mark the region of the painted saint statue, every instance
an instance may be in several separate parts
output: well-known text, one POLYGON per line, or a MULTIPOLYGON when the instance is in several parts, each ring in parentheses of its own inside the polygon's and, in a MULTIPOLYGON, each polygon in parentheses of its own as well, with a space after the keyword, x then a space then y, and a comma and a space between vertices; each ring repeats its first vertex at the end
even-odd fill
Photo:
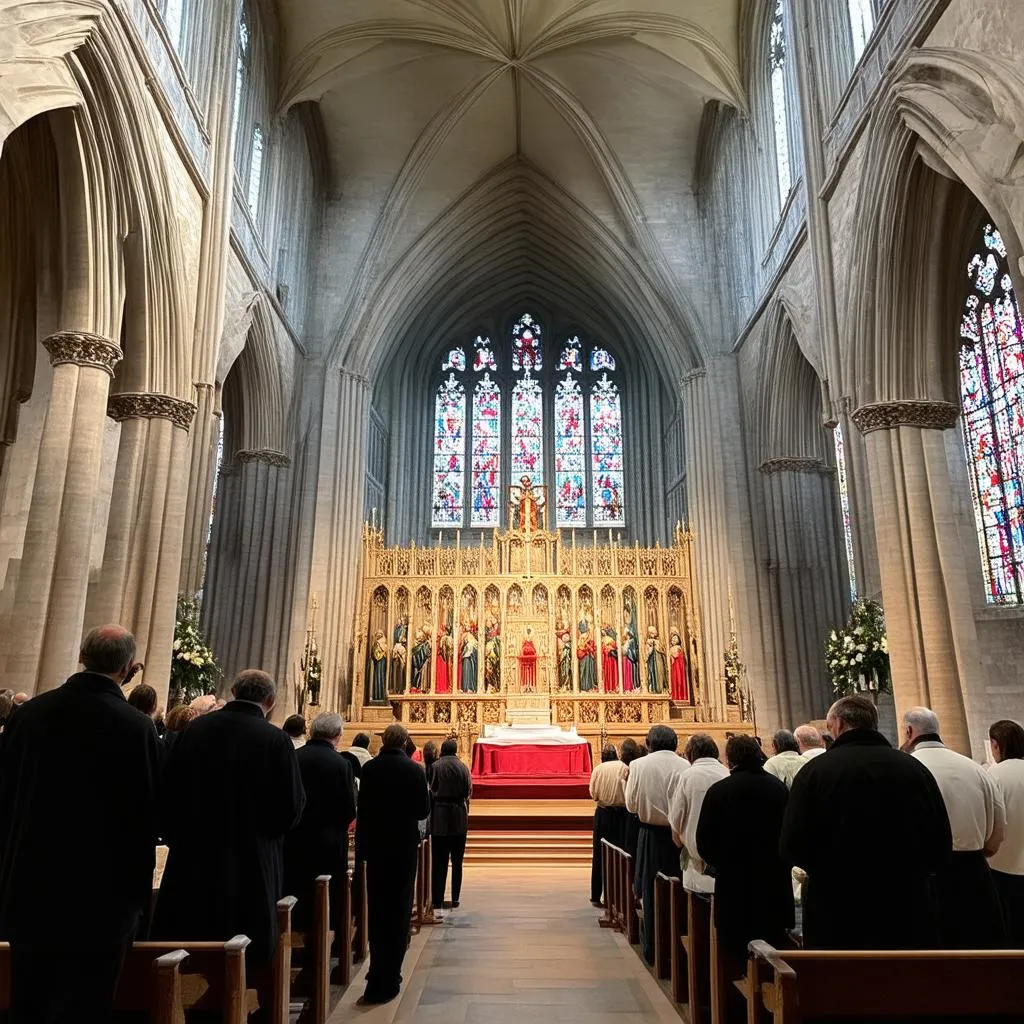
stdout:
POLYGON ((475 693, 477 689, 478 655, 479 651, 477 638, 472 629, 467 629, 463 634, 461 640, 460 663, 460 688, 461 692, 475 693))
POLYGON ((571 633, 568 627, 561 625, 558 632, 558 687, 560 691, 570 692, 573 688, 572 651, 572 640, 571 633))
POLYGON ((678 630, 672 630, 670 636, 669 656, 670 666, 670 696, 673 701, 688 701, 689 697, 686 666, 686 657, 678 630))
POLYGON ((596 644, 588 623, 586 619, 581 619, 579 626, 579 635, 577 649, 577 658, 579 662, 579 687, 581 692, 590 692, 597 689, 596 666, 596 644))
POLYGON ((486 692, 497 692, 500 688, 501 642, 500 623, 497 617, 489 614, 486 623, 484 662, 484 684, 486 692))
POLYGON ((519 680, 521 692, 536 692, 536 674, 537 652, 533 637, 533 631, 531 627, 527 627, 519 658, 519 680))
POLYGON ((623 692, 632 692, 640 688, 639 659, 638 645, 635 631, 629 618, 627 618, 624 627, 622 646, 622 686, 623 692))
POLYGON ((519 529, 524 531, 535 532, 543 527, 544 498, 534 490, 531 478, 523 475, 520 482, 516 498, 517 520, 519 529))
POLYGON ((408 618, 403 616, 396 624, 393 632, 389 681, 389 692, 393 694, 399 694, 403 692, 405 684, 406 668, 408 657, 408 618))
POLYGON ((619 655, 617 637, 614 627, 610 625, 604 625, 601 630, 603 687, 605 693, 618 692, 619 655))
POLYGON ((452 636, 446 628, 442 626, 438 635, 435 674, 435 693, 450 693, 452 689, 452 667, 454 648, 452 636))
POLYGON ((388 648, 384 630, 376 630, 370 654, 371 662, 371 677, 370 702, 376 704, 385 704, 387 700, 386 675, 387 671, 388 648))
POLYGON ((418 628, 415 634, 415 644, 412 651, 412 671, 411 688, 420 692, 429 692, 430 686, 430 658, 431 650, 430 637, 424 629, 418 628))
POLYGON ((648 628, 646 644, 648 681, 649 691, 658 694, 666 692, 668 680, 667 675, 667 665, 664 647, 658 635, 657 628, 653 625, 648 628))

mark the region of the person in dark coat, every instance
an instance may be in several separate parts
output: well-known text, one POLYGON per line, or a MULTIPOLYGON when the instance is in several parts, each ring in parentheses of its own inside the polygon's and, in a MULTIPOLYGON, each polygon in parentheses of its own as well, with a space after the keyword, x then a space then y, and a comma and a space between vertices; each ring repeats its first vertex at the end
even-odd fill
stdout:
POLYGON ((452 909, 459 908, 464 858, 468 831, 468 809, 472 791, 472 781, 469 769, 458 757, 458 741, 450 737, 442 743, 440 758, 435 762, 429 775, 432 798, 431 826, 432 844, 432 900, 436 915, 443 905, 450 859, 452 876, 452 909))
POLYGON ((787 929, 794 925, 794 903, 790 868, 779 855, 779 842, 788 795, 787 785, 764 770, 762 751, 752 736, 731 736, 726 745, 726 759, 731 775, 713 784, 705 794, 696 830, 697 853, 715 877, 714 914, 719 940, 727 954, 738 962, 744 962, 748 943, 759 938, 779 947, 785 942, 787 929))
MULTIPOLYGON (((629 853, 635 862, 637 854, 638 846, 640 823, 638 816, 627 809, 623 817, 622 828, 622 849, 629 853)), ((620 749, 620 758, 623 765, 627 767, 634 761, 646 755, 647 751, 645 747, 632 738, 628 738, 622 741, 620 749)))
POLYGON ((11 1018, 17 1022, 100 1022, 108 1019, 125 953, 134 938, 142 937, 151 900, 157 830, 154 817, 161 758, 158 739, 150 719, 130 706, 120 688, 134 666, 135 639, 124 627, 109 625, 88 632, 79 657, 85 670, 72 676, 62 685, 23 704, 7 725, 0 753, 0 938, 11 942, 11 1018))
POLYGON ((167 755, 164 784, 163 836, 169 850, 156 908, 153 932, 158 939, 224 941, 239 933, 251 938, 247 956, 250 967, 267 963, 278 940, 274 905, 283 895, 283 842, 285 833, 298 822, 305 801, 296 754, 290 738, 267 720, 276 700, 276 684, 267 673, 251 668, 238 674, 232 687, 233 699, 222 709, 191 722, 167 755))
POLYGON ((365 1005, 389 1002, 398 996, 402 980, 401 969, 409 937, 420 837, 419 825, 430 813, 424 770, 404 753, 410 736, 402 725, 395 723, 385 729, 380 754, 363 766, 358 803, 356 837, 356 859, 366 862, 370 959, 365 992, 360 1001, 365 1005))
POLYGON ((348 833, 356 813, 355 783, 351 765, 338 751, 344 726, 342 717, 335 713, 322 713, 311 723, 308 741, 296 753, 306 801, 299 824, 285 836, 285 891, 299 899, 292 916, 297 928, 306 929, 312 922, 312 911, 316 877, 324 874, 331 875, 330 894, 331 925, 336 934, 340 933, 339 911, 348 870, 348 833))
POLYGON ((910 755, 895 750, 877 730, 877 711, 872 701, 859 695, 839 699, 828 712, 827 728, 836 739, 830 749, 804 766, 794 779, 783 827, 781 851, 785 861, 808 872, 803 892, 803 938, 806 949, 906 949, 938 947, 938 932, 932 878, 948 861, 953 846, 950 825, 939 787, 926 767, 910 755), (855 906, 850 905, 851 879, 857 879, 855 906), (894 914, 893 907, 909 908, 894 914))

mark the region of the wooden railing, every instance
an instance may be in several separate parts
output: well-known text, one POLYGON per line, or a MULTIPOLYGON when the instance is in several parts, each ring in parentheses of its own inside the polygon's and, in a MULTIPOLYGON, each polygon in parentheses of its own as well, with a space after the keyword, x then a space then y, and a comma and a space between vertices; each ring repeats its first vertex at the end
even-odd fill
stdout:
POLYGON ((639 928, 639 903, 635 895, 633 886, 634 862, 630 854, 606 840, 602 840, 602 849, 605 885, 606 914, 601 924, 623 933, 631 944, 638 944, 640 939, 639 928))

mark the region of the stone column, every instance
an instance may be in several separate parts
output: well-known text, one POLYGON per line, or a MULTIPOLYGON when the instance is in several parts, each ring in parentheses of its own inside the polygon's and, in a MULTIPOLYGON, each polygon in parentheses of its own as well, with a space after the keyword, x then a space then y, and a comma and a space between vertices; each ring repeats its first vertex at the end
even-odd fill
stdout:
POLYGON ((817 458, 778 458, 761 464, 765 490, 769 586, 771 590, 775 662, 780 720, 791 725, 823 717, 830 701, 830 685, 823 658, 823 645, 830 629, 844 622, 849 601, 844 591, 842 534, 834 472, 817 458))
POLYGON ((221 416, 216 409, 215 387, 207 384, 197 384, 197 405, 194 426, 190 434, 189 468, 179 591, 192 596, 202 588, 206 565, 207 543, 216 477, 216 459, 221 416))
POLYGON ((970 687, 979 679, 980 666, 967 572, 957 531, 952 497, 954 490, 945 451, 943 432, 957 425, 959 406, 938 401, 897 401, 861 406, 851 417, 865 437, 884 608, 887 622, 894 695, 898 714, 913 705, 928 705, 940 716, 944 741, 969 756, 971 748, 968 712, 970 687))
POLYGON ((113 370, 123 354, 112 340, 88 332, 62 331, 44 340, 53 368, 51 393, 40 445, 36 474, 12 618, 7 628, 4 684, 31 693, 56 688, 76 666, 87 596, 90 551, 101 460, 107 397, 113 370))
POLYGON ((152 393, 123 393, 110 396, 107 409, 109 417, 122 424, 101 573, 90 588, 85 627, 117 621, 134 631, 138 645, 138 659, 146 664, 145 681, 156 688, 162 702, 167 698, 186 497, 188 432, 197 407, 191 403, 168 395, 152 393))
POLYGON ((751 525, 750 492, 741 427, 738 371, 735 356, 725 355, 713 357, 705 367, 690 372, 682 381, 687 478, 687 512, 695 537, 695 559, 703 625, 707 698, 718 716, 725 716, 724 659, 730 635, 729 594, 731 588, 741 657, 754 692, 759 721, 776 721, 778 710, 772 688, 764 685, 765 644, 760 625, 760 603, 751 525))

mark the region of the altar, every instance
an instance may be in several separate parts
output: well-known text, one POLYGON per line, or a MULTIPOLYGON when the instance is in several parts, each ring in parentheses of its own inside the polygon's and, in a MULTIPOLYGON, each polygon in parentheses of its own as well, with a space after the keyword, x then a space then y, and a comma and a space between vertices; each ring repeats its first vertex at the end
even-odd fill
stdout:
POLYGON ((592 762, 590 743, 573 729, 563 730, 557 726, 516 725, 487 727, 472 748, 472 775, 475 795, 493 798, 534 798, 548 796, 567 798, 588 797, 592 762))

